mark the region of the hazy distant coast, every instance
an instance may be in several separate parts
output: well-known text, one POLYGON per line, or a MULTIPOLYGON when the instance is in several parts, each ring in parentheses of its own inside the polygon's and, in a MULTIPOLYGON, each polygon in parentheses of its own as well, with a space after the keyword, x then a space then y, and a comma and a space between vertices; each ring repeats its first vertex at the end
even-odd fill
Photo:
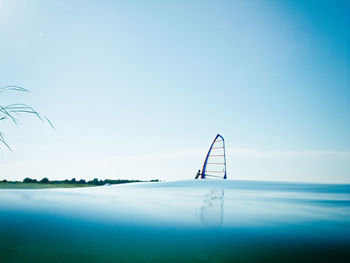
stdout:
POLYGON ((116 179, 110 179, 100 180, 96 178, 92 180, 88 181, 82 179, 78 181, 74 178, 70 180, 67 179, 63 180, 58 180, 50 181, 47 177, 40 180, 32 179, 27 177, 22 181, 12 181, 4 180, 0 181, 0 189, 32 189, 55 188, 67 188, 86 187, 106 185, 131 183, 140 182, 159 182, 159 180, 155 179, 147 181, 138 180, 116 179))

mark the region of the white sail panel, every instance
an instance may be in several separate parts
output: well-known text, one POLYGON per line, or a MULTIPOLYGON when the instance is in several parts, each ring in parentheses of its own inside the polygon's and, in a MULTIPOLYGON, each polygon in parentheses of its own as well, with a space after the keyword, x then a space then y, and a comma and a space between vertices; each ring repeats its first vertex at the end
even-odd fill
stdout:
POLYGON ((218 178, 225 179, 227 178, 226 167, 225 145, 224 138, 220 135, 218 134, 215 138, 209 150, 204 163, 203 166, 201 179, 209 178, 218 178))

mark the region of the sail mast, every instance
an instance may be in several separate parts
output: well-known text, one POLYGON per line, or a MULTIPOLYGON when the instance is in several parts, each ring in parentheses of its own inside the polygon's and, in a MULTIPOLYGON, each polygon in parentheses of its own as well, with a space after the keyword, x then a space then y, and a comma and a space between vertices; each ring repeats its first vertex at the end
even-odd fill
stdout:
POLYGON ((223 137, 221 135, 221 137, 223 141, 224 158, 224 164, 225 170, 224 179, 227 179, 227 175, 226 164, 226 159, 225 146, 225 142, 223 137))

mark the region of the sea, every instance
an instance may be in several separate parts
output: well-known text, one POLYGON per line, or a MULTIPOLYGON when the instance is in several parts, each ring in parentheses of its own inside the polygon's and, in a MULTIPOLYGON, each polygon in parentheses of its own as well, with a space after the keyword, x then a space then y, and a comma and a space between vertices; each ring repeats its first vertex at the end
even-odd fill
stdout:
POLYGON ((0 190, 0 262, 139 262, 345 262, 350 262, 350 185, 220 180, 189 180, 173 182, 133 183, 127 184, 80 188, 34 189, 8 189, 0 190))

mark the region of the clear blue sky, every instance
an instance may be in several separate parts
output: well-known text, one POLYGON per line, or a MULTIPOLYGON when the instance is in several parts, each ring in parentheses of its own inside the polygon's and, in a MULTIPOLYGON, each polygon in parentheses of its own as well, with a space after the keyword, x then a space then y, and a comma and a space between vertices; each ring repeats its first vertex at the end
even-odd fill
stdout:
POLYGON ((228 148, 228 174, 231 179, 295 181, 350 182, 350 1, 91 1, 41 1, 1 0, 0 5, 0 86, 18 85, 31 90, 31 94, 1 94, 0 103, 5 104, 20 102, 29 104, 50 118, 56 128, 55 132, 37 120, 24 118, 20 127, 4 121, 0 125, 14 151, 10 152, 4 149, 0 161, 0 179, 22 179, 27 176, 39 178, 46 176, 50 178, 158 178, 166 180, 191 179, 200 167, 210 142, 218 132, 225 137, 228 148))

